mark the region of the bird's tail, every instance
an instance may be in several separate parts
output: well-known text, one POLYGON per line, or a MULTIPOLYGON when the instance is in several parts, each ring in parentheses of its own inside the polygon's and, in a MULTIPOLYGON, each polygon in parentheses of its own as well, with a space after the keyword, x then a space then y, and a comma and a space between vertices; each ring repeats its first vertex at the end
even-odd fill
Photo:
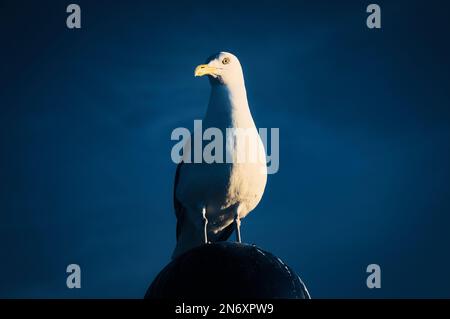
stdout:
MULTIPOLYGON (((183 227, 181 231, 177 240, 177 243, 172 255, 172 260, 176 258, 189 250, 201 245, 204 244, 204 238, 201 236, 202 232, 198 230, 194 227, 183 227)), ((212 242, 225 241, 230 237, 234 230, 234 224, 230 224, 225 228, 222 231, 218 236, 213 238, 211 235, 208 239, 212 242)))
POLYGON ((194 227, 183 227, 178 237, 176 245, 172 255, 172 259, 176 258, 189 250, 201 245, 204 244, 204 240, 201 235, 203 233, 199 231, 194 227))

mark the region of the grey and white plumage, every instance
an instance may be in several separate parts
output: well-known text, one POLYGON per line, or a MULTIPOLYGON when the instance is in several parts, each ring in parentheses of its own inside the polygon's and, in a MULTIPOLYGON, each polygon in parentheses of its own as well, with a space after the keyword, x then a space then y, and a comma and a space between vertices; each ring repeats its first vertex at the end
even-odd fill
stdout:
POLYGON ((209 75, 211 86, 211 90, 208 108, 202 124, 204 130, 210 127, 220 128, 227 140, 223 144, 230 146, 229 156, 234 159, 232 163, 193 163, 181 162, 177 167, 174 186, 174 204, 177 220, 177 244, 172 257, 176 257, 190 249, 202 244, 206 241, 214 242, 228 239, 235 229, 240 242, 240 220, 257 206, 263 195, 267 179, 267 171, 264 146, 257 132, 248 104, 243 73, 239 60, 231 53, 221 52, 208 59, 207 63, 196 67, 195 76, 209 75), (238 128, 253 132, 256 139, 244 140, 225 134, 227 128, 238 128), (245 160, 236 160, 237 154, 245 154, 245 160), (256 161, 249 159, 254 157, 250 152, 256 153, 256 161))

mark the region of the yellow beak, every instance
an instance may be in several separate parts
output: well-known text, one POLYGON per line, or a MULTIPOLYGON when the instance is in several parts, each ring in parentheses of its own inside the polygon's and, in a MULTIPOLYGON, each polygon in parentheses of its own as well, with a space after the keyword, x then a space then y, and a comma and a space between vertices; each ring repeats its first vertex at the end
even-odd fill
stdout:
POLYGON ((197 66, 194 73, 195 77, 199 76, 208 75, 217 75, 217 68, 210 66, 207 64, 204 64, 197 66))

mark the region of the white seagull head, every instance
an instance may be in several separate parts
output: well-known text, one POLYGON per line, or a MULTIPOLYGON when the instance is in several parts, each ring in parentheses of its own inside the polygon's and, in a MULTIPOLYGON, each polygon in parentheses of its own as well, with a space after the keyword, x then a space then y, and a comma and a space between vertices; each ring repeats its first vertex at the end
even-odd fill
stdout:
POLYGON ((231 53, 225 52, 221 52, 208 58, 206 64, 202 64, 197 66, 194 73, 195 77, 199 76, 208 75, 210 79, 211 85, 224 85, 229 87, 237 85, 240 86, 244 85, 244 80, 242 68, 240 63, 237 57, 231 53))

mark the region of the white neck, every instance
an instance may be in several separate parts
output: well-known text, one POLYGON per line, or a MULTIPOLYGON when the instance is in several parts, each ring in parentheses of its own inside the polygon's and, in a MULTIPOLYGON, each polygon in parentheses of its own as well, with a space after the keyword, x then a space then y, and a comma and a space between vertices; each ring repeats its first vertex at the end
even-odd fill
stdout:
POLYGON ((205 118, 211 126, 224 127, 238 127, 243 128, 254 127, 254 123, 250 111, 247 99, 246 89, 244 84, 238 83, 240 84, 232 86, 226 85, 212 85, 208 109, 205 118))

